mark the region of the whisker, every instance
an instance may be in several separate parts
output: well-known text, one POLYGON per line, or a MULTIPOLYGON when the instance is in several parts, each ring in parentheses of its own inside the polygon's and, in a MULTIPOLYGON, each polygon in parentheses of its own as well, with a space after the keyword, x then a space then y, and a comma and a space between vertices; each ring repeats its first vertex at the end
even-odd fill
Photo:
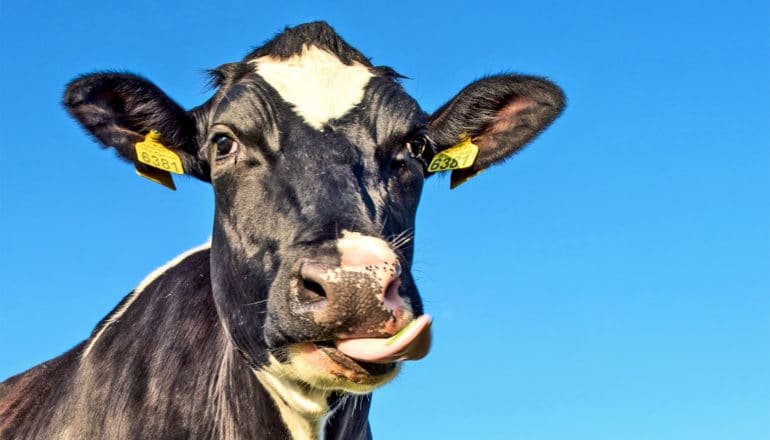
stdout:
POLYGON ((392 235, 391 236, 387 238, 387 240, 391 245, 395 245, 405 234, 408 230, 404 230, 399 233, 392 235))
POLYGON ((380 227, 379 234, 381 236, 382 236, 386 226, 387 226, 387 216, 382 222, 380 227))
POLYGON ((389 238, 388 241, 394 250, 398 250, 410 242, 414 237, 414 231, 411 227, 389 238))

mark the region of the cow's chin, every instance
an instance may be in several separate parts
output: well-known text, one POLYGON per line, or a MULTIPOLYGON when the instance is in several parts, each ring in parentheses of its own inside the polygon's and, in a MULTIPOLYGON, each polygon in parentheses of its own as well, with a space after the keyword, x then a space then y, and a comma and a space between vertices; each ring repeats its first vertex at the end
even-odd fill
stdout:
POLYGON ((370 363, 355 360, 344 354, 330 343, 312 342, 293 343, 288 350, 288 364, 303 381, 316 388, 328 390, 341 390, 354 393, 367 393, 393 379, 399 371, 400 363, 370 363))

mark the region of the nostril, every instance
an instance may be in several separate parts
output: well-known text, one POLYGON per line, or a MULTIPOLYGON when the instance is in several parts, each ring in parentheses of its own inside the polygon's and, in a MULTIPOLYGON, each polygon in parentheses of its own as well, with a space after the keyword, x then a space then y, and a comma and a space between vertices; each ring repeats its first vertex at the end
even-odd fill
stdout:
POLYGON ((328 270, 328 266, 315 262, 306 261, 301 266, 299 272, 299 300, 303 303, 318 303, 327 300, 327 287, 325 287, 325 277, 328 270))
POLYGON ((385 290, 383 297, 383 303, 386 308, 392 312, 396 311, 404 306, 404 302, 402 298, 399 294, 399 289, 401 285, 401 282, 399 278, 394 278, 388 285, 385 290))
MULTIPOLYGON (((310 293, 314 294, 319 297, 326 298, 326 293, 322 286, 317 282, 303 278, 302 280, 303 284, 303 288, 310 293)), ((312 295, 307 295, 310 296, 312 295)))

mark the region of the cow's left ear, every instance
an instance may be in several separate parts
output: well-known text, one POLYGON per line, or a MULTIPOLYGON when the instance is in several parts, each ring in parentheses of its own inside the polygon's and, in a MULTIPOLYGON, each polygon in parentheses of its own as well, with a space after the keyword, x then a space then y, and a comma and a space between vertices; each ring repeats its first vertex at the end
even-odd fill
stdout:
POLYGON ((534 138, 560 114, 565 104, 565 97, 558 86, 542 78, 516 75, 501 75, 486 78, 473 82, 431 116, 429 124, 429 134, 441 152, 467 139, 478 147, 478 156, 471 167, 452 170, 451 183, 452 189, 489 166, 506 159, 534 138))
POLYGON ((71 82, 65 91, 63 103, 70 114, 97 140, 105 147, 114 147, 120 156, 141 168, 147 166, 138 162, 135 144, 141 142, 155 129, 159 134, 157 141, 179 157, 185 174, 191 175, 203 181, 210 181, 209 165, 198 153, 196 124, 191 115, 182 108, 151 82, 136 75, 119 73, 99 73, 82 76, 71 82))

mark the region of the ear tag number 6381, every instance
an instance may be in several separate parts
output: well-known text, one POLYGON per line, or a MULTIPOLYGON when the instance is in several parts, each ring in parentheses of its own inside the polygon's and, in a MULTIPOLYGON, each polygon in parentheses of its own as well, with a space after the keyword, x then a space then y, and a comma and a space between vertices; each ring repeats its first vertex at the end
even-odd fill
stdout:
POLYGON ((164 146, 159 141, 160 135, 156 130, 151 130, 145 137, 144 141, 135 144, 137 160, 143 163, 162 170, 178 174, 183 174, 184 172, 180 157, 173 151, 164 146))

